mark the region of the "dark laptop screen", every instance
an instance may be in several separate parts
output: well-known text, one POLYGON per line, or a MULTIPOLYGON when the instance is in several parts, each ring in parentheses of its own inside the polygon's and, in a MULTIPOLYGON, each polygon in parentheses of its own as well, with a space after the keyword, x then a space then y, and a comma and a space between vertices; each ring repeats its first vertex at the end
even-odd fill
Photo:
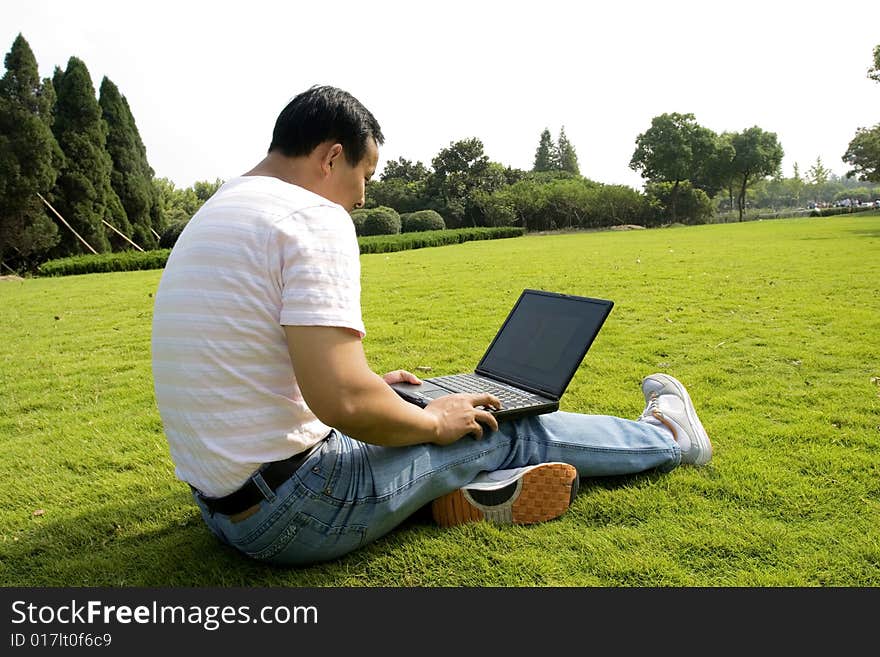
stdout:
POLYGON ((547 396, 558 399, 563 393, 614 305, 611 301, 525 289, 477 367, 477 373, 502 379, 543 393, 547 396))

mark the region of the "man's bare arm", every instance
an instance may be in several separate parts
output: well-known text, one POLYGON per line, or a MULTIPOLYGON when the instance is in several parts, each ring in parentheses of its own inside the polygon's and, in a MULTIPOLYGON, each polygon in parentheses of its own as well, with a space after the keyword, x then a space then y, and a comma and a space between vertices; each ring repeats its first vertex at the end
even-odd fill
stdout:
POLYGON ((500 407, 500 400, 489 394, 464 394, 450 395, 434 401, 423 409, 402 400, 381 377, 369 368, 359 335, 348 329, 318 326, 285 326, 288 346, 296 377, 306 403, 322 422, 362 441, 382 445, 405 445, 426 443, 449 444, 469 433, 481 438, 485 426, 494 431, 498 426, 493 415, 479 406, 500 407))

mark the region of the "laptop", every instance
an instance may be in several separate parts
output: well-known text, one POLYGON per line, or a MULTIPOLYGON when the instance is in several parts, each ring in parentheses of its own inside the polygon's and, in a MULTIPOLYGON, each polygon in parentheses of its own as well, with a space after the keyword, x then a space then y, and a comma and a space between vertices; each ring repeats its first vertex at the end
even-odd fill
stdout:
POLYGON ((483 356, 473 373, 448 375, 422 379, 422 384, 396 383, 390 385, 404 400, 423 407, 440 396, 461 392, 473 393, 490 392, 502 401, 503 408, 492 412, 498 421, 557 411, 562 396, 613 307, 613 301, 530 289, 525 288, 483 356))

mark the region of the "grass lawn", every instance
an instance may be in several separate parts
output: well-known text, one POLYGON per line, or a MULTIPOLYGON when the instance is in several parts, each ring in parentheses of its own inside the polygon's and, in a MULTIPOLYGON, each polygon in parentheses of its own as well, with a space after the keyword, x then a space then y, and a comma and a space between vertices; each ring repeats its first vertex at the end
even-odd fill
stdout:
POLYGON ((473 367, 523 287, 614 299, 616 306, 562 401, 562 410, 636 417, 643 407, 638 383, 645 374, 664 370, 685 382, 713 442, 716 456, 705 468, 682 467, 669 474, 586 480, 570 512, 542 526, 500 528, 484 523, 443 530, 419 513, 389 536, 339 561, 302 569, 284 569, 257 564, 218 544, 202 523, 185 484, 175 479, 153 395, 149 348, 152 305, 160 270, 0 282, 0 586, 879 586, 880 577, 880 215, 786 220, 634 231, 549 235, 362 256, 367 355, 376 371, 430 367, 432 376, 473 367))

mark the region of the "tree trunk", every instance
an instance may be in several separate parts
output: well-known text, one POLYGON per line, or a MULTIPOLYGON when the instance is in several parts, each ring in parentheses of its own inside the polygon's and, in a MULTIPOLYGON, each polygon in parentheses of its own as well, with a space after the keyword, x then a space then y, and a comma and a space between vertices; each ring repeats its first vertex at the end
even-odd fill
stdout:
POLYGON ((733 180, 731 179, 728 183, 727 187, 728 187, 729 200, 730 204, 730 212, 732 213, 734 208, 735 198, 733 180))
POLYGON ((672 223, 676 223, 677 219, 677 198, 679 189, 680 181, 676 180, 673 187, 671 195, 671 203, 672 223))
POLYGON ((742 179, 742 183, 741 187, 739 191, 738 206, 739 214, 739 222, 742 222, 743 218, 745 199, 746 191, 748 180, 748 175, 744 174, 742 179))

